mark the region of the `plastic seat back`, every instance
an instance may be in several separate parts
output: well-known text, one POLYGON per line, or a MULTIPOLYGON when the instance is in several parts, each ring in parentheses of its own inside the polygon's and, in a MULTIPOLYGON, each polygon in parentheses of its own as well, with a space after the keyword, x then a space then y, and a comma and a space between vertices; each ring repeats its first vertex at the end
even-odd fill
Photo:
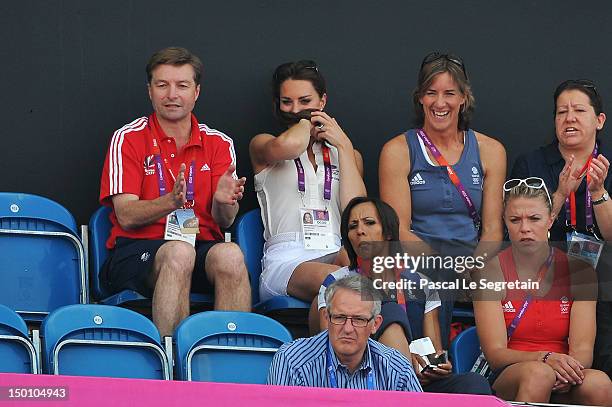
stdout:
POLYGON ((265 241, 263 237, 264 229, 260 214, 260 209, 254 209, 244 214, 236 223, 235 234, 236 242, 240 247, 243 252, 250 279, 252 294, 253 306, 256 311, 270 316, 273 313, 296 312, 305 318, 310 307, 310 303, 302 301, 296 298, 286 295, 273 297, 265 301, 260 302, 259 293, 259 283, 261 272, 261 260, 263 256, 263 249, 265 241))
POLYGON ((236 242, 242 250, 249 275, 251 284, 253 305, 259 303, 259 280, 261 272, 261 260, 263 255, 264 239, 263 235, 264 229, 260 213, 260 209, 253 209, 240 217, 236 223, 235 234, 236 242))
POLYGON ((170 379, 170 373, 167 357, 161 345, 159 332, 153 323, 142 315, 124 308, 102 305, 74 305, 61 308, 53 312, 43 321, 41 332, 44 339, 43 356, 45 373, 50 374, 155 379, 170 379))
POLYGON ((182 380, 265 384, 270 364, 277 349, 284 343, 293 340, 287 329, 279 323, 265 316, 251 313, 220 311, 211 311, 196 314, 186 319, 177 327, 174 338, 176 353, 177 373, 182 380))
POLYGON ((38 373, 37 358, 36 352, 29 338, 27 327, 23 319, 13 310, 3 305, 0 305, 0 373, 38 373))
POLYGON ((476 329, 475 327, 471 327, 458 334, 451 344, 450 349, 450 355, 453 365, 453 373, 462 373, 469 372, 473 366, 481 351, 476 329))
POLYGON ((87 278, 84 249, 79 236, 75 220, 66 208, 47 198, 29 194, 0 192, 0 245, 2 252, 0 259, 0 302, 20 313, 24 319, 31 321, 40 321, 50 312, 62 306, 88 302, 87 278))
POLYGON ((99 207, 94 213, 90 219, 89 224, 89 244, 90 266, 93 292, 94 296, 97 300, 101 300, 109 296, 104 291, 99 282, 99 273, 103 264, 108 256, 108 250, 106 247, 106 241, 109 237, 112 225, 109 219, 111 209, 107 207, 99 207))

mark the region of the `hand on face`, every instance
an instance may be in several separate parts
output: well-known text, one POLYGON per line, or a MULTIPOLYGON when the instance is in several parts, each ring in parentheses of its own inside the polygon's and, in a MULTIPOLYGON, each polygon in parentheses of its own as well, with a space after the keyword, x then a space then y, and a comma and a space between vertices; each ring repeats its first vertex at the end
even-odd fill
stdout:
POLYGON ((230 165, 223 175, 219 179, 214 197, 215 201, 221 204, 231 205, 235 205, 238 201, 242 199, 244 191, 244 186, 246 182, 246 178, 234 179, 232 175, 236 169, 235 165, 230 165))
POLYGON ((312 112, 320 110, 315 108, 309 108, 300 111, 296 113, 289 111, 279 111, 278 113, 282 122, 288 127, 292 127, 297 124, 302 120, 310 121, 312 112))
POLYGON ((334 118, 330 117, 327 113, 321 111, 312 112, 311 122, 314 127, 311 133, 317 141, 325 141, 339 149, 345 148, 351 146, 352 148, 352 144, 347 136, 334 118))

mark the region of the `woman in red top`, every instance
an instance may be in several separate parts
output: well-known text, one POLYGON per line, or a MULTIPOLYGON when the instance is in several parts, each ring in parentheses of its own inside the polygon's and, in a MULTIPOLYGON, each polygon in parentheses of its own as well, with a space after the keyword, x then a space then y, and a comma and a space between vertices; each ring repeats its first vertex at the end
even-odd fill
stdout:
POLYGON ((504 183, 504 219, 512 245, 489 263, 476 280, 480 287, 483 282, 506 282, 508 285, 497 284, 501 290, 478 291, 474 305, 477 329, 482 349, 493 371, 490 381, 497 395, 505 399, 526 402, 576 403, 594 405, 612 405, 612 383, 605 373, 591 368, 595 333, 596 277, 592 268, 580 260, 570 259, 562 252, 549 246, 547 233, 553 222, 550 197, 543 181, 537 177, 523 180, 514 179, 504 183))

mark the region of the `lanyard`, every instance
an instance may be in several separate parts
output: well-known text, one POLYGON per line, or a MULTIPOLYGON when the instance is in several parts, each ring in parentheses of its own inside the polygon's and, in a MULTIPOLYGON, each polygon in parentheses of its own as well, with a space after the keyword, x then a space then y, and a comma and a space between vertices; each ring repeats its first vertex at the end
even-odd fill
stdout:
POLYGON ((430 151, 434 158, 440 166, 445 166, 447 170, 450 179, 458 191, 468 210, 469 214, 473 221, 476 229, 478 232, 480 230, 481 220, 474 204, 461 182, 458 176, 441 153, 426 134, 423 129, 418 129, 417 134, 430 151))
MULTIPOLYGON (((520 321, 526 312, 527 308, 531 301, 532 297, 530 292, 526 297, 522 306, 518 314, 516 315, 507 329, 507 335, 508 341, 516 329, 520 321)), ((537 279, 538 285, 542 280, 549 269, 552 262, 554 253, 554 249, 550 247, 548 256, 545 262, 541 266, 538 272, 537 279)))
MULTIPOLYGON (((586 190, 585 195, 585 225, 588 232, 593 232, 594 228, 592 201, 592 197, 587 185, 590 181, 589 167, 593 158, 597 156, 598 148, 597 142, 596 141, 592 154, 580 171, 581 176, 586 172, 587 183, 585 187, 586 190)), ((572 191, 569 196, 565 201, 566 225, 571 225, 572 229, 576 230, 577 221, 576 220, 576 209, 575 192, 572 191)))
MULTIPOLYGON (((371 262, 369 259, 365 260, 358 256, 357 261, 358 266, 357 269, 357 273, 371 280, 372 279, 371 266, 371 262)), ((405 295, 403 289, 395 289, 396 296, 396 300, 399 305, 406 311, 406 302, 405 295)), ((400 270, 397 268, 395 268, 395 281, 399 282, 401 277, 400 274, 400 270)))
MULTIPOLYGON (((166 195, 166 185, 164 177, 163 162, 167 163, 166 158, 162 161, 161 150, 156 138, 157 137, 152 136, 153 150, 156 168, 160 196, 166 195)), ((194 194, 195 162, 195 151, 192 151, 187 180, 187 187, 185 208, 191 208, 194 204, 194 194)), ((174 182, 176 182, 176 178, 170 168, 167 168, 174 182)))
MULTIPOLYGON (((327 345, 327 350, 326 354, 327 364, 327 368, 326 368, 331 388, 338 388, 338 384, 335 371, 335 367, 332 360, 331 356, 331 352, 333 352, 329 339, 328 338, 327 345)), ((374 390, 374 375, 373 370, 370 366, 367 376, 367 390, 374 390)), ((367 348, 368 353, 370 348, 367 348)))
MULTIPOLYGON (((331 166, 330 148, 325 144, 323 143, 321 147, 323 158, 325 174, 324 183, 324 188, 323 195, 325 200, 330 200, 331 198, 332 171, 331 166)), ((301 161, 299 157, 293 160, 296 167, 298 179, 298 189, 303 195, 305 192, 305 173, 304 168, 301 161)))

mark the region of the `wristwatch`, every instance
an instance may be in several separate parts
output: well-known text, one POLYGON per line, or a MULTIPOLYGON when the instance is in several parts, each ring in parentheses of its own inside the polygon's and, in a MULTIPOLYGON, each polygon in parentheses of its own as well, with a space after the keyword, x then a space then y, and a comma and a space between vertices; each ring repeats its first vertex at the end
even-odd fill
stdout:
POLYGON ((610 198, 608 192, 605 192, 602 196, 601 198, 592 201, 593 206, 594 205, 598 205, 610 200, 610 198))

